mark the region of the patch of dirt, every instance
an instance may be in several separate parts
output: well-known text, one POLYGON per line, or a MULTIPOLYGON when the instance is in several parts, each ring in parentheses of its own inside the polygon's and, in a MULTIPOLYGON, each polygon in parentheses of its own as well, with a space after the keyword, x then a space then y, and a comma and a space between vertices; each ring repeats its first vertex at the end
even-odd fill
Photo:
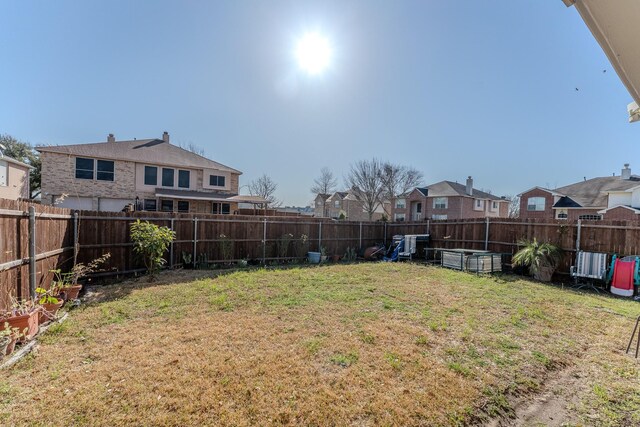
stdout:
POLYGON ((558 372, 544 384, 543 389, 531 399, 531 397, 516 404, 515 409, 515 417, 510 419, 493 419, 485 427, 501 427, 505 426, 528 427, 540 426, 555 427, 560 427, 579 423, 574 409, 579 402, 580 391, 584 386, 584 378, 579 373, 575 365, 558 372))

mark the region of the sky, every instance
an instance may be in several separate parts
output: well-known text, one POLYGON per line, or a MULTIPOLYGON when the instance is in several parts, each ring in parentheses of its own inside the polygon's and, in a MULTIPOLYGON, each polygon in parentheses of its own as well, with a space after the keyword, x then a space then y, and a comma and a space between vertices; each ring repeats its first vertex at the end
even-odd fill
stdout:
POLYGON ((307 205, 314 198, 309 189, 323 166, 333 171, 342 184, 352 162, 373 158, 408 165, 423 171, 426 184, 447 180, 462 182, 471 174, 475 187, 500 195, 514 195, 537 185, 554 188, 591 177, 618 174, 626 162, 640 174, 638 139, 640 124, 628 124, 626 105, 633 101, 575 8, 566 8, 561 0, 368 1, 79 1, 25 1, 0 1, 0 131, 36 145, 100 142, 111 132, 119 139, 159 137, 168 130, 172 143, 191 143, 204 149, 209 158, 242 171, 241 186, 266 173, 278 184, 277 196, 287 205, 307 205), (295 54, 296 42, 309 31, 324 35, 332 48, 331 64, 322 74, 310 76, 298 67, 295 54))

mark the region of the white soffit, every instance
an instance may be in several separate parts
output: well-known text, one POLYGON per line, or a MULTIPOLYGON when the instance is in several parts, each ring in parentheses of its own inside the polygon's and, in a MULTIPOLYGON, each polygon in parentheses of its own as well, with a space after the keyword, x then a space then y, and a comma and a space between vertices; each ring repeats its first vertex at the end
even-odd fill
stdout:
POLYGON ((562 0, 568 6, 575 6, 584 21, 604 51, 616 72, 635 101, 627 106, 631 122, 640 121, 640 74, 640 0, 562 0))

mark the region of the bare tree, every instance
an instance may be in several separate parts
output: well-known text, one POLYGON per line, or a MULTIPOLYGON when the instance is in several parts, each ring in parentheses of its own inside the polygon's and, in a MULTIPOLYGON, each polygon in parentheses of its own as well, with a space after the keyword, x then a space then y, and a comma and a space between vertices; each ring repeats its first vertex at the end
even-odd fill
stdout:
POLYGON ((519 217, 520 209, 520 197, 516 195, 514 196, 506 196, 506 199, 509 200, 508 213, 508 217, 511 218, 517 218, 519 217))
POLYGON ((278 186, 268 175, 264 174, 255 180, 250 182, 248 186, 250 194, 254 196, 259 196, 265 199, 267 202, 261 205, 261 208, 267 209, 269 207, 275 208, 281 206, 281 201, 274 196, 278 186))
POLYGON ((383 164, 378 160, 374 158, 371 160, 363 160, 351 165, 350 171, 346 178, 347 184, 358 192, 358 196, 362 199, 364 211, 368 213, 370 221, 375 211, 381 203, 382 196, 384 192, 383 177, 383 164))
POLYGON ((191 142, 188 143, 180 142, 179 147, 183 149, 191 152, 195 154, 199 155, 203 157, 205 156, 205 150, 191 142))
POLYGON ((387 162, 382 165, 382 181, 384 189, 382 196, 383 199, 390 201, 394 198, 408 191, 423 184, 423 173, 409 166, 400 165, 387 162))
POLYGON ((336 190, 337 186, 337 180, 332 172, 326 167, 321 168, 321 174, 318 178, 314 179, 314 184, 311 188, 311 193, 316 194, 331 194, 336 190))

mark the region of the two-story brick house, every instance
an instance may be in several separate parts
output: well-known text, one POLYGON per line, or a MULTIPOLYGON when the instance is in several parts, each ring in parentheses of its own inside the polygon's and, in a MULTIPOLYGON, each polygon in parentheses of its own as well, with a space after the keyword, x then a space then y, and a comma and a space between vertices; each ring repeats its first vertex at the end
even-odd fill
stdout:
POLYGON ((161 139, 151 139, 116 141, 112 133, 105 142, 73 145, 36 147, 41 154, 42 170, 42 202, 74 209, 110 211, 120 211, 130 205, 139 210, 226 214, 233 213, 237 208, 238 203, 263 203, 263 199, 238 195, 240 171, 229 167, 171 144, 169 140, 169 135, 166 131, 161 139))
POLYGON ((329 217, 328 213, 329 209, 327 202, 327 200, 330 196, 329 194, 325 194, 319 193, 321 194, 317 194, 314 200, 314 217, 329 217))
MULTIPOLYGON (((344 191, 338 191, 325 199, 323 205, 324 215, 321 216, 337 219, 342 219, 354 221, 367 221, 372 220, 374 221, 381 220, 385 214, 385 208, 388 204, 388 202, 378 204, 370 219, 369 213, 365 209, 365 205, 361 191, 355 188, 344 191)), ((318 197, 315 201, 318 202, 318 197)))
POLYGON ((30 197, 30 189, 29 182, 31 166, 4 155, 0 152, 0 198, 15 200, 28 200, 30 197))
POLYGON ((602 219, 615 220, 631 220, 640 219, 640 176, 632 175, 629 164, 625 164, 619 176, 596 177, 551 190, 543 187, 534 187, 520 194, 520 218, 538 218, 562 220, 598 220, 602 219))
POLYGON ((473 179, 469 176, 465 185, 450 181, 443 181, 421 188, 416 188, 409 192, 394 199, 392 203, 392 221, 400 221, 443 220, 493 217, 507 217, 509 201, 504 198, 497 197, 490 194, 473 188, 473 179))

